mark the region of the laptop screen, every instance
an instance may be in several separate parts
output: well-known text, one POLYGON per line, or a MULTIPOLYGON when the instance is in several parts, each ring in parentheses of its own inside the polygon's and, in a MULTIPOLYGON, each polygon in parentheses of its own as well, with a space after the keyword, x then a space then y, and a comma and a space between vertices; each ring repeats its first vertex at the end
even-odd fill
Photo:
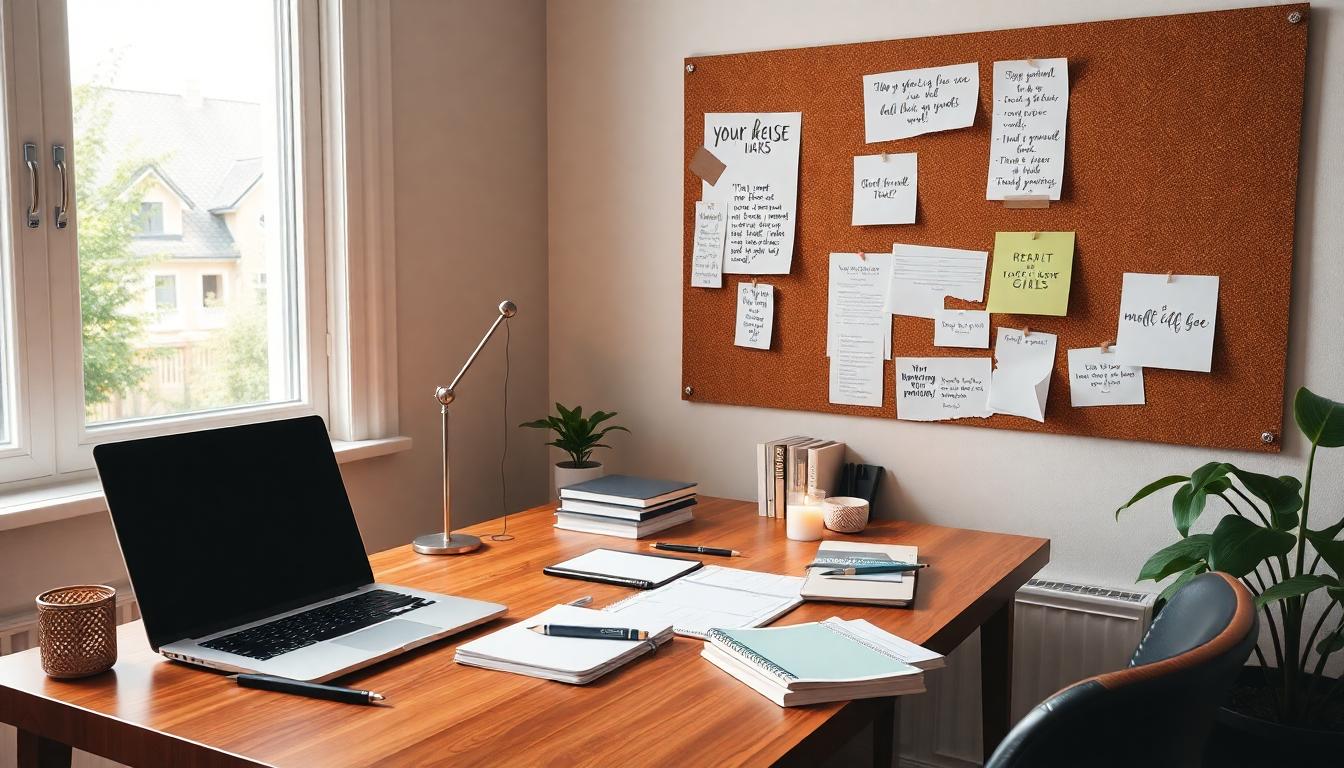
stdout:
POLYGON ((324 424, 318 416, 99 445, 94 456, 124 559, 153 648, 183 639, 199 637, 340 594, 372 582, 372 573, 324 424))

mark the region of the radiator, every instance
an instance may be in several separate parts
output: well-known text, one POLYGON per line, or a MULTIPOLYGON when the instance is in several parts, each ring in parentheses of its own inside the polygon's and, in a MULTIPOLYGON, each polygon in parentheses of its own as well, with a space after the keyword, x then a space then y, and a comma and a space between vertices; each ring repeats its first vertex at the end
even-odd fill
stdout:
MULTIPOLYGON (((1014 658, 1012 715, 1015 720, 1058 689, 1088 676, 1124 667, 1150 621, 1155 595, 1100 587, 1033 579, 1016 594, 1014 623, 1014 658)), ((902 700, 900 729, 902 765, 942 768, 967 768, 981 764, 979 636, 977 632, 948 656, 946 669, 926 673, 928 693, 902 700)))

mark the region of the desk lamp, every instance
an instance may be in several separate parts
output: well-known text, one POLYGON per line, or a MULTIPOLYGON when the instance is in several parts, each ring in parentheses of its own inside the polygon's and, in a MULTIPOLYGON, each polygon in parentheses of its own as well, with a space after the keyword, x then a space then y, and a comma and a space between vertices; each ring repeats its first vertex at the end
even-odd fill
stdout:
POLYGON ((449 430, 449 417, 448 406, 456 399, 455 391, 462 378, 502 322, 514 316, 517 310, 515 303, 506 299, 497 306, 499 314, 448 387, 436 387, 435 396, 440 405, 442 432, 441 440, 443 467, 443 532, 423 535, 413 539, 412 546, 417 553, 432 555, 463 554, 476 550, 481 546, 481 540, 475 536, 452 532, 450 509, 449 430))

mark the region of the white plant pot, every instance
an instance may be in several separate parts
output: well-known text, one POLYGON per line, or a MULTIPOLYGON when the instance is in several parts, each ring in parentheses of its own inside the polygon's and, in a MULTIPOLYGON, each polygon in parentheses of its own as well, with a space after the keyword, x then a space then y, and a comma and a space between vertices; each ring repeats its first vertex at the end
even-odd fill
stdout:
POLYGON ((588 462, 583 466, 576 466, 570 461, 555 463, 554 470, 554 478, 557 497, 561 488, 576 484, 600 477, 604 474, 604 466, 599 462, 588 462))

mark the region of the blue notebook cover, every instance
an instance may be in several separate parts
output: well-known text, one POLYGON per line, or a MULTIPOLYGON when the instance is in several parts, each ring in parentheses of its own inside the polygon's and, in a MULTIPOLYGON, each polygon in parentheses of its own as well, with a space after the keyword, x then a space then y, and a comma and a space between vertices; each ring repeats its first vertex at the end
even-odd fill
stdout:
POLYGON ((917 668, 882 653, 820 623, 809 623, 780 627, 745 629, 711 629, 709 640, 740 659, 788 684, 797 681, 815 681, 835 683, 853 682, 920 672, 917 668))
POLYGON ((650 502, 661 497, 671 497, 690 494, 696 487, 695 483, 648 478, 624 475, 608 475, 562 488, 560 494, 562 498, 572 498, 601 500, 605 498, 620 499, 627 499, 633 502, 650 502))

